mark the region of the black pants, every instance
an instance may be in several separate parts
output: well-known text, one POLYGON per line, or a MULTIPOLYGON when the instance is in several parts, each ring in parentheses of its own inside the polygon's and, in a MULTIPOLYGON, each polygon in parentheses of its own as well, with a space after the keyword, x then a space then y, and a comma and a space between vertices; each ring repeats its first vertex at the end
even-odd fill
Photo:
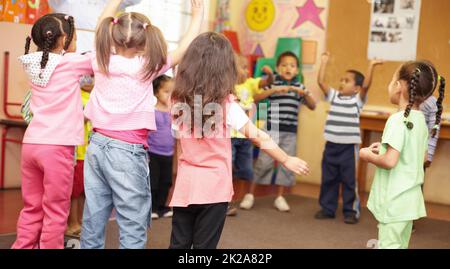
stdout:
POLYGON ((327 141, 323 155, 322 166, 322 180, 319 201, 322 208, 329 215, 334 216, 338 206, 339 190, 342 185, 343 211, 345 216, 354 215, 359 219, 360 211, 360 204, 357 191, 356 172, 356 153, 354 144, 338 144, 327 141))
POLYGON ((160 214, 160 215, 165 213, 170 210, 166 205, 169 191, 172 185, 172 174, 173 156, 164 156, 150 153, 150 175, 152 198, 152 212, 160 214))
POLYGON ((185 208, 177 207, 173 207, 174 213, 172 223, 172 229, 170 249, 216 249, 221 236, 225 221, 228 203, 216 203, 218 204, 198 205, 191 205, 185 208))

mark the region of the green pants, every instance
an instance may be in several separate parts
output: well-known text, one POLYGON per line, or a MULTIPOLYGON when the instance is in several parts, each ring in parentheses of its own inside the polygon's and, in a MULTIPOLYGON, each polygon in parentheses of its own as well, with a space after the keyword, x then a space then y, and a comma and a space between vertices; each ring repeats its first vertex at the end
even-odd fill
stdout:
POLYGON ((378 249, 406 249, 408 248, 412 230, 413 222, 412 220, 410 221, 391 223, 379 223, 378 228, 378 249))

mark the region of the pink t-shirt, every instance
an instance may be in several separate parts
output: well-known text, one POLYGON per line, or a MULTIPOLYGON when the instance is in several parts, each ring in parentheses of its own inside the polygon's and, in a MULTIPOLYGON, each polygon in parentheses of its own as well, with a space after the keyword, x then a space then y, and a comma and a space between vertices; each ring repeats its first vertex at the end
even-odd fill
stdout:
POLYGON ((32 144, 63 145, 84 145, 84 125, 83 106, 80 91, 79 80, 82 75, 91 74, 93 73, 90 57, 72 53, 61 55, 50 53, 49 60, 45 69, 41 74, 40 64, 42 57, 42 52, 37 52, 19 57, 30 80, 32 95, 30 105, 30 109, 33 114, 33 118, 26 131, 24 136, 23 143, 32 144))
MULTIPOLYGON (((232 155, 231 146, 230 129, 240 130, 249 120, 248 116, 237 103, 230 101, 228 104, 226 116, 226 128, 223 128, 223 138, 180 138, 181 150, 181 154, 179 158, 177 177, 170 206, 175 207, 186 207, 190 205, 209 204, 226 202, 230 202, 234 193, 232 179, 232 155)), ((174 129, 178 128, 174 125, 174 129)))
POLYGON ((91 97, 85 109, 85 116, 92 122, 93 128, 98 129, 114 131, 133 131, 145 129, 152 130, 156 130, 155 115, 155 106, 157 101, 153 94, 153 87, 152 83, 153 79, 167 72, 171 67, 171 61, 168 57, 167 64, 151 79, 147 81, 142 81, 142 72, 145 62, 142 57, 126 58, 119 55, 111 55, 109 70, 109 76, 100 72, 95 55, 91 58, 93 67, 95 74, 95 86, 91 94, 91 97))

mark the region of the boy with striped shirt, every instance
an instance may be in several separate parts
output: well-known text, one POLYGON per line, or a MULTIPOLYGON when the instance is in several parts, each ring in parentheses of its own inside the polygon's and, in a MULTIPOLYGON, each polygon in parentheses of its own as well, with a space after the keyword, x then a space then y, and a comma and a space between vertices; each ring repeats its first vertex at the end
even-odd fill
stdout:
POLYGON ((358 148, 361 143, 360 130, 360 121, 359 117, 363 107, 367 100, 367 94, 371 84, 374 67, 382 63, 382 61, 375 60, 370 63, 367 80, 363 74, 355 70, 348 70, 342 79, 338 90, 329 87, 325 80, 325 70, 330 54, 325 52, 322 56, 322 61, 318 79, 318 83, 325 96, 327 101, 331 104, 330 109, 325 127, 324 135, 326 143, 322 161, 322 179, 319 202, 322 209, 314 215, 316 219, 324 219, 335 218, 335 213, 338 206, 339 190, 342 183, 342 191, 344 222, 348 224, 357 224, 360 214, 360 204, 358 193, 356 178, 356 157, 359 151, 358 148))

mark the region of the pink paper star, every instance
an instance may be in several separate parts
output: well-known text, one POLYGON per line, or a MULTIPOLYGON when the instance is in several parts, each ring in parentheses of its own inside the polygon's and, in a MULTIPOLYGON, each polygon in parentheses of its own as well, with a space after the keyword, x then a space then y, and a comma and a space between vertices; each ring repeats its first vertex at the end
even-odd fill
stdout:
POLYGON ((299 14, 299 17, 296 22, 293 28, 294 29, 300 26, 307 21, 309 21, 313 23, 317 26, 322 29, 324 29, 324 27, 320 18, 320 13, 326 8, 321 8, 316 6, 314 0, 307 0, 307 2, 301 7, 297 7, 297 10, 299 14))

